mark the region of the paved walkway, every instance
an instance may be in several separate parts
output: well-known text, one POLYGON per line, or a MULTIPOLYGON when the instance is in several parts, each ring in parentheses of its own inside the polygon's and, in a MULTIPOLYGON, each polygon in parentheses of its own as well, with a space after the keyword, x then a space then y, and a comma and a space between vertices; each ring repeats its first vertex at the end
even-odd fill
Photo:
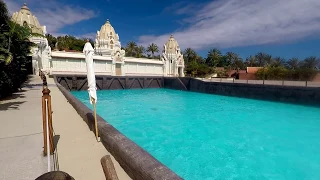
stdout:
MULTIPOLYGON (((41 79, 37 76, 33 76, 28 86, 23 88, 23 91, 18 93, 10 100, 0 101, 0 179, 4 179, 8 180, 15 179, 34 179, 47 171, 47 158, 42 156, 43 147, 41 107, 41 100, 42 92, 41 79)), ((96 180, 103 180, 105 177, 100 162, 101 157, 109 153, 102 144, 97 142, 93 133, 88 129, 87 125, 68 102, 64 96, 55 85, 53 79, 47 78, 48 87, 51 91, 53 118, 53 126, 55 133, 59 138, 57 148, 58 155, 59 170, 66 172, 78 180, 85 180, 89 179, 96 180)), ((120 180, 125 180, 130 179, 121 167, 112 157, 116 171, 120 180)))
POLYGON ((7 100, 0 101, 0 179, 7 180, 13 180, 18 179, 25 180, 34 179, 47 171, 47 161, 46 157, 43 157, 43 145, 41 105, 42 87, 42 83, 40 78, 34 76, 30 79, 29 86, 22 88, 22 91, 15 93, 12 97, 5 99, 7 100))

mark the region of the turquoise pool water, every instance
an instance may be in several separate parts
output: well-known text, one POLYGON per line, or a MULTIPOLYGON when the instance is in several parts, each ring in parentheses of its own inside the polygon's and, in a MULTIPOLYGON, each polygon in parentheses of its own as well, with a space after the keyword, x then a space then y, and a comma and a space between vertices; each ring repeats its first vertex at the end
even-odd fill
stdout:
MULTIPOLYGON (((226 179, 275 179, 279 180, 284 179, 296 180, 309 179, 320 179, 320 108, 231 97, 163 89, 139 89, 135 90, 109 90, 97 91, 98 98, 97 113, 121 132, 139 145, 183 178, 189 180, 226 179)), ((88 91, 80 91, 71 93, 91 109, 93 109, 88 100, 88 91)))

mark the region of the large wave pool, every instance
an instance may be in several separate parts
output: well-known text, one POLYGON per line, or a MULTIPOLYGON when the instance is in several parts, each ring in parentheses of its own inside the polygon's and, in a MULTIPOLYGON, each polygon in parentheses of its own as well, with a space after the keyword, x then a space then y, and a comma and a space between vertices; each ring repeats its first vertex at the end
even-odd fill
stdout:
MULTIPOLYGON (((228 179, 275 179, 279 180, 284 179, 296 180, 309 179, 320 179, 320 108, 240 98, 190 92, 165 89, 137 89, 135 90, 105 90, 97 91, 98 98, 97 113, 122 133, 139 145, 164 164, 183 178, 189 180, 228 179)), ((92 110, 92 106, 89 102, 87 91, 75 91, 71 93, 92 110)))

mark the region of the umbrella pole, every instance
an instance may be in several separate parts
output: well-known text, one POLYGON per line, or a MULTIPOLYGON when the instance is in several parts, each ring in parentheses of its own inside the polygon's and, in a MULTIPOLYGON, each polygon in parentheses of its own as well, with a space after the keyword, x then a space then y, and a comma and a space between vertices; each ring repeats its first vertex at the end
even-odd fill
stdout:
POLYGON ((94 110, 94 114, 95 128, 95 133, 97 141, 100 142, 100 139, 98 133, 97 121, 96 114, 96 104, 94 99, 93 98, 92 102, 94 110))

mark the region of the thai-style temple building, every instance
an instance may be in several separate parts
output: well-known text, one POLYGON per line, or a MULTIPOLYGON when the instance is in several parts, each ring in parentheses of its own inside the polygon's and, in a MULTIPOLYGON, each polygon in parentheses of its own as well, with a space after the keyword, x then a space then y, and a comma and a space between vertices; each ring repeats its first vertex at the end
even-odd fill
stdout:
MULTIPOLYGON (((33 42, 38 46, 31 49, 32 57, 32 64, 35 74, 40 69, 48 70, 50 67, 50 61, 51 49, 46 38, 44 37, 38 36, 34 36, 29 39, 33 42)), ((46 26, 41 26, 37 18, 33 15, 28 7, 27 7, 25 3, 21 8, 19 12, 15 12, 12 16, 12 21, 13 21, 22 26, 27 26, 31 29, 32 33, 38 34, 44 36, 45 36, 46 32, 46 26)))
MULTIPOLYGON (((164 44, 164 48, 162 53, 160 59, 153 59, 129 57, 125 57, 125 50, 122 50, 119 36, 111 24, 109 20, 97 31, 94 47, 95 48, 94 61, 95 75, 126 76, 177 76, 184 77, 184 59, 177 41, 171 36, 168 41, 164 44)), ((51 51, 51 49, 46 38, 40 37, 32 37, 31 41, 36 43, 38 46, 32 50, 33 68, 36 70, 40 69, 50 75, 59 74, 86 74, 86 68, 85 57, 83 53, 79 52, 51 51)), ((46 27, 41 25, 35 16, 31 12, 29 8, 24 4, 20 11, 13 14, 12 19, 14 21, 21 25, 29 26, 32 30, 32 32, 44 35, 46 34, 46 27)))

